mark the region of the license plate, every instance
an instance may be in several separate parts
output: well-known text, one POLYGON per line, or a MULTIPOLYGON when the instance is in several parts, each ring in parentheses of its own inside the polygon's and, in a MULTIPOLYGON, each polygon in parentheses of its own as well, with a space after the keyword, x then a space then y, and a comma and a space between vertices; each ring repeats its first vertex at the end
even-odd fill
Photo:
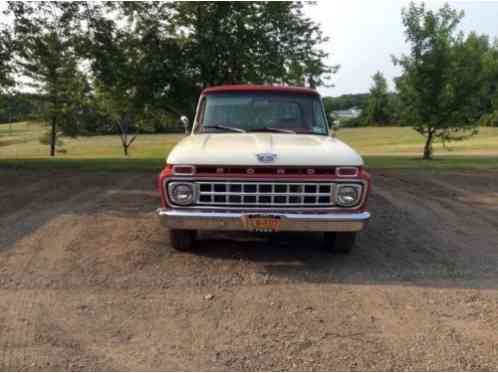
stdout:
POLYGON ((280 216, 268 215, 244 215, 241 217, 244 228, 250 231, 261 232, 275 232, 279 231, 280 227, 281 220, 280 216))

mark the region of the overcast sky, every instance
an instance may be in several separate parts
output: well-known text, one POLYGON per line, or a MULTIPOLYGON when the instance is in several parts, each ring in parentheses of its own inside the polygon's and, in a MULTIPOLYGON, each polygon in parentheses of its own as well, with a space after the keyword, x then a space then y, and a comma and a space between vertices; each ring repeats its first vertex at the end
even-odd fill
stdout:
MULTIPOLYGON (((330 52, 330 63, 342 65, 333 79, 334 88, 319 88, 320 92, 324 95, 338 95, 348 93, 356 93, 367 92, 371 84, 371 76, 378 70, 382 71, 393 89, 392 78, 399 75, 399 69, 392 64, 391 55, 399 55, 407 52, 401 17, 401 9, 409 4, 409 1, 401 0, 331 0, 320 1, 314 6, 308 8, 307 13, 310 17, 320 23, 324 32, 331 38, 325 48, 330 52)), ((465 16, 460 25, 460 30, 464 32, 475 31, 482 34, 488 34, 493 38, 498 37, 498 1, 449 1, 450 5, 465 11, 465 16)), ((430 9, 439 9, 445 1, 425 1, 430 9)))

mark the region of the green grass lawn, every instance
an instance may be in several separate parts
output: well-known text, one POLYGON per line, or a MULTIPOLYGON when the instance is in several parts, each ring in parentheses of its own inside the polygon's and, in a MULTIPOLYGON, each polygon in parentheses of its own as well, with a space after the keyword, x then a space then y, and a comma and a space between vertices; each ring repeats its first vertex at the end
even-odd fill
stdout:
MULTIPOLYGON (((338 130, 338 137, 352 146, 356 149, 363 155, 413 155, 418 156, 423 153, 424 142, 425 138, 411 128, 401 127, 367 127, 365 128, 349 129, 347 128, 338 130)), ((441 143, 436 143, 434 147, 435 154, 440 156, 455 155, 479 155, 498 156, 498 128, 494 127, 482 127, 477 135, 467 140, 449 143, 445 149, 441 143)))
MULTIPOLYGON (((24 122, 12 125, 12 131, 9 130, 9 125, 0 125, 0 159, 23 159, 48 158, 49 146, 39 143, 39 137, 46 131, 46 127, 39 124, 32 124, 24 122)), ((56 159, 81 159, 124 158, 119 135, 107 135, 105 136, 82 136, 75 138, 64 137, 62 147, 67 153, 57 153, 56 159)), ((159 135, 139 135, 130 148, 130 158, 163 158, 170 150, 183 136, 178 134, 163 134, 159 135)))
MULTIPOLYGON (((48 157, 48 146, 40 143, 38 138, 47 130, 42 124, 23 122, 10 125, 6 124, 0 125, 0 166, 44 168, 73 168, 96 171, 143 170, 157 170, 163 165, 166 155, 183 136, 179 134, 139 135, 130 149, 130 157, 124 158, 118 135, 64 138, 62 147, 67 153, 59 153, 53 158, 48 157)), ((498 128, 481 128, 480 133, 471 139, 450 144, 449 148, 444 148, 438 143, 435 147, 435 161, 424 161, 420 159, 423 150, 424 138, 410 128, 392 127, 371 127, 373 128, 341 129, 337 137, 349 144, 363 155, 368 166, 375 168, 414 168, 443 169, 498 169, 498 128)))

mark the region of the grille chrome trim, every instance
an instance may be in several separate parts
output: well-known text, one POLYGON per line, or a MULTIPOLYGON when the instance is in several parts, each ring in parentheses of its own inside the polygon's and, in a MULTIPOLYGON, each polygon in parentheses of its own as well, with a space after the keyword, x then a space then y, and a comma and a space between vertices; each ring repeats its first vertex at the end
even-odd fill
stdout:
MULTIPOLYGON (((252 212, 257 213, 261 212, 299 213, 305 213, 309 207, 295 206, 272 206, 268 207, 254 206, 206 205, 198 205, 184 206, 176 205, 171 201, 167 192, 165 194, 165 203, 172 208, 176 208, 187 211, 190 210, 228 212, 252 212)), ((354 212, 361 211, 368 196, 367 191, 369 188, 369 182, 363 179, 346 178, 342 179, 335 179, 331 181, 315 177, 311 177, 305 181, 309 183, 333 182, 337 183, 353 183, 362 185, 362 197, 358 205, 347 208, 336 205, 329 207, 322 207, 316 206, 313 211, 320 214, 340 211, 341 212, 354 212)), ((210 177, 202 176, 197 176, 195 181, 192 176, 176 176, 168 178, 164 178, 162 186, 166 192, 168 183, 175 181, 188 181, 192 182, 199 181, 216 181, 223 182, 227 181, 227 176, 214 176, 210 177)), ((260 176, 255 178, 245 179, 246 182, 250 181, 261 182, 267 182, 269 178, 264 178, 260 176)), ((235 178, 229 180, 234 182, 244 180, 235 178)), ((292 182, 290 178, 285 181, 292 182)))
POLYGON ((268 182, 246 181, 195 181, 196 197, 195 204, 202 206, 227 206, 286 207, 331 207, 335 206, 335 199, 336 183, 330 182, 268 182))

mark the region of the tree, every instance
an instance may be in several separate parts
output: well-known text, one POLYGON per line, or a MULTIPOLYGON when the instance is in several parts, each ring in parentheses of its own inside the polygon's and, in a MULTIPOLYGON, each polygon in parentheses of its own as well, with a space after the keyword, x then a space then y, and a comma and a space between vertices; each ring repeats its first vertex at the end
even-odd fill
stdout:
POLYGON ((14 86, 14 81, 12 78, 13 69, 12 60, 13 45, 11 33, 8 27, 4 25, 0 25, 0 123, 6 121, 11 122, 13 118, 11 92, 9 92, 10 88, 14 86))
POLYGON ((426 138, 423 159, 432 159, 433 141, 438 140, 444 142, 462 139, 477 133, 478 120, 481 114, 479 107, 485 78, 484 74, 483 55, 485 48, 483 40, 472 34, 466 39, 461 34, 456 34, 456 28, 463 16, 463 12, 456 11, 447 4, 438 11, 434 12, 426 9, 424 4, 417 5, 412 2, 407 9, 403 9, 402 16, 407 41, 410 45, 411 53, 392 60, 401 66, 403 74, 395 80, 401 103, 400 119, 402 124, 412 126, 426 138))
POLYGON ((6 92, 8 88, 12 87, 14 84, 13 78, 12 80, 13 67, 11 62, 13 49, 13 44, 11 35, 10 31, 6 26, 2 26, 0 30, 0 94, 6 92))
POLYGON ((32 120, 38 118, 44 104, 43 99, 39 95, 12 91, 5 94, 0 94, 0 123, 32 120))
POLYGON ((391 119, 391 123, 399 125, 400 121, 400 117, 402 109, 402 103, 398 93, 394 92, 391 92, 389 96, 389 110, 391 119))
MULTIPOLYGON (((321 32, 320 25, 305 16, 303 10, 305 3, 298 1, 296 2, 266 2, 266 16, 265 25, 274 25, 271 34, 276 36, 273 42, 275 46, 280 46, 277 51, 283 55, 285 72, 284 76, 280 78, 283 83, 306 86, 313 88, 320 86, 333 86, 330 82, 332 75, 337 72, 339 65, 327 65, 325 61, 329 55, 321 46, 330 39, 321 32)), ((308 3, 309 7, 314 3, 308 3)))
POLYGON ((96 79, 95 85, 98 109, 103 114, 118 127, 124 155, 128 157, 128 149, 135 140, 137 133, 129 138, 129 132, 132 128, 137 115, 137 102, 136 75, 137 61, 133 59, 132 34, 118 29, 115 21, 106 19, 99 15, 92 20, 93 36, 91 47, 92 70, 96 79))
POLYGON ((194 84, 186 72, 185 61, 180 42, 175 33, 175 28, 171 21, 171 3, 117 3, 94 7, 89 19, 91 33, 88 37, 87 56, 91 61, 91 69, 95 78, 95 87, 99 109, 118 127, 124 153, 127 157, 129 148, 136 138, 141 124, 145 118, 153 116, 159 112, 181 114, 180 109, 188 106, 188 115, 194 112, 192 103, 195 99, 192 93, 195 89, 194 84), (113 16, 107 16, 111 11, 113 16))
POLYGON ((12 43, 5 37, 0 42, 0 57, 4 56, 4 45, 13 46, 16 71, 22 76, 21 82, 32 87, 39 98, 45 100, 45 104, 36 106, 42 109, 43 117, 50 126, 49 144, 53 156, 57 135, 72 136, 84 133, 121 133, 123 149, 125 154, 138 132, 167 129, 166 123, 175 123, 183 114, 193 118, 197 98, 201 90, 209 85, 237 83, 308 85, 312 87, 327 84, 336 67, 325 64, 326 54, 322 45, 327 39, 322 33, 319 26, 304 15, 304 3, 300 2, 194 3, 157 2, 19 2, 9 2, 8 13, 14 18, 12 43))
POLYGON ((387 85, 387 82, 382 73, 379 71, 372 77, 373 81, 368 100, 368 104, 366 116, 366 120, 368 124, 379 124, 381 125, 390 123, 390 115, 389 110, 390 102, 387 85))
POLYGON ((323 35, 318 25, 304 16, 302 2, 194 2, 186 3, 178 2, 173 5, 175 12, 174 20, 185 35, 186 62, 193 73, 193 78, 198 84, 200 90, 207 86, 222 84, 249 83, 276 83, 306 85, 315 87, 326 83, 330 74, 334 73, 336 68, 327 66, 324 61, 328 54, 321 48, 321 44, 327 40, 323 35))
POLYGON ((485 69, 487 77, 485 81, 487 83, 485 87, 485 99, 483 103, 485 107, 484 110, 485 113, 481 119, 481 124, 489 126, 498 126, 498 39, 496 39, 493 45, 489 47, 489 49, 485 55, 484 59, 485 63, 485 69))
POLYGON ((93 87, 91 87, 87 76, 76 68, 72 69, 72 76, 68 78, 61 87, 60 95, 63 100, 58 111, 58 121, 57 125, 63 135, 74 137, 85 132, 85 126, 89 119, 89 113, 94 111, 93 91, 93 87))
POLYGON ((71 122, 61 120, 71 105, 71 99, 74 77, 79 75, 78 70, 78 58, 74 35, 78 35, 78 18, 80 3, 32 2, 9 2, 8 11, 14 18, 14 40, 16 63, 22 73, 29 81, 25 84, 31 87, 46 98, 48 104, 44 113, 44 117, 50 124, 50 155, 55 156, 55 150, 57 133, 64 124, 71 126, 71 122))

